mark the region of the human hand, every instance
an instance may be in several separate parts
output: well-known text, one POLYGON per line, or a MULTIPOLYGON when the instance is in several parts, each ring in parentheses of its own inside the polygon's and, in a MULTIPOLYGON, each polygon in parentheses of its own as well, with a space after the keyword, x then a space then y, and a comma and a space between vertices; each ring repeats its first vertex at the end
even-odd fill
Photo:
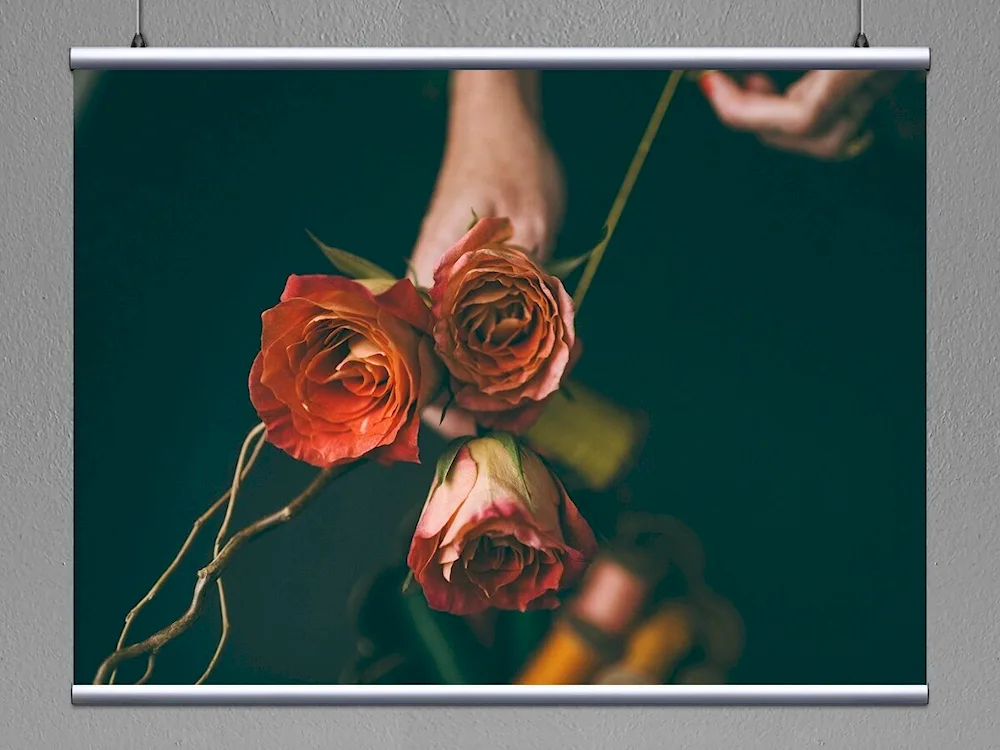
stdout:
POLYGON ((699 84, 709 102, 722 122, 733 129, 753 133, 764 144, 782 150, 831 161, 854 158, 870 146, 873 136, 866 127, 868 116, 875 105, 892 91, 905 75, 899 71, 815 70, 806 74, 781 93, 770 77, 762 73, 751 73, 740 83, 727 74, 717 71, 708 71, 699 78, 699 84))
MULTIPOLYGON (((541 128, 531 94, 516 71, 468 71, 454 80, 447 146, 434 193, 411 258, 411 267, 419 287, 432 286, 434 268, 442 254, 466 233, 474 214, 481 216, 500 216, 510 218, 515 232, 511 242, 533 252, 540 261, 548 258, 564 212, 565 190, 561 167, 541 128)), ((442 423, 442 403, 424 410, 424 419, 448 438, 475 433, 475 419, 456 408, 448 408, 442 423)))

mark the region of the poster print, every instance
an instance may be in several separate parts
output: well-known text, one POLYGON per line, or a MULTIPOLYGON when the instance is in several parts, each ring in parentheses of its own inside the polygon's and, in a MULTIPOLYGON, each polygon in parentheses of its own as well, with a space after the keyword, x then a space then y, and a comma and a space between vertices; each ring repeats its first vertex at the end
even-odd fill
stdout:
POLYGON ((924 683, 924 465, 925 81, 918 73, 879 71, 412 71, 117 71, 76 73, 75 200, 75 683, 157 685, 833 685, 924 683))

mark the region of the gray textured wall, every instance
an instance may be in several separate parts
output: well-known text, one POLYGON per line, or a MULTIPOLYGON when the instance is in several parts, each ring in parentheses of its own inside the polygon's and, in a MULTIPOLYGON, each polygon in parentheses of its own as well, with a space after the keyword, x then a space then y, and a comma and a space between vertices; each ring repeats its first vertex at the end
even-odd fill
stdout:
MULTIPOLYGON (((469 746, 485 740, 498 747, 701 747, 988 748, 998 732, 996 581, 1000 575, 997 510, 1000 487, 998 384, 1000 189, 1000 47, 1000 7, 992 0, 949 0, 945 2, 868 0, 866 30, 875 45, 929 45, 934 50, 929 92, 928 225, 928 547, 930 708, 884 710, 838 709, 586 709, 73 710, 69 704, 72 661, 72 83, 67 64, 69 46, 124 45, 131 39, 133 4, 124 0, 11 0, 0 6, 0 249, 2 464, 0 468, 0 575, 4 600, 0 613, 1 735, 9 748, 324 747, 408 747, 469 746)), ((659 0, 508 0, 504 2, 347 0, 337 3, 216 0, 206 3, 149 0, 144 27, 152 46, 399 45, 839 45, 849 43, 855 30, 854 1, 760 0, 754 3, 659 0)))

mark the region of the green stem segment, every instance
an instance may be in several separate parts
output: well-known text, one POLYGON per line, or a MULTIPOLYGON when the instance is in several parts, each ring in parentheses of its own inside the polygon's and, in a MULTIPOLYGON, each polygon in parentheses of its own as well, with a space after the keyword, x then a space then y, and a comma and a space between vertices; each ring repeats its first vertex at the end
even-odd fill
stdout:
POLYGON ((578 312, 621 215, 633 187, 679 83, 683 76, 683 71, 672 71, 670 76, 662 92, 613 204, 605 224, 605 233, 600 243, 593 249, 574 293, 574 309, 578 312))

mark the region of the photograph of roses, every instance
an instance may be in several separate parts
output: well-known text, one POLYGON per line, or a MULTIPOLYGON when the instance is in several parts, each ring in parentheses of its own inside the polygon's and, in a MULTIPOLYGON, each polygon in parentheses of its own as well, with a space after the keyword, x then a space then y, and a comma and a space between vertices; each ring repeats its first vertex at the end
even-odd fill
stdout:
POLYGON ((75 73, 75 683, 80 684, 354 685, 925 684, 925 79, 917 74, 873 71, 467 71, 171 71, 75 73))

